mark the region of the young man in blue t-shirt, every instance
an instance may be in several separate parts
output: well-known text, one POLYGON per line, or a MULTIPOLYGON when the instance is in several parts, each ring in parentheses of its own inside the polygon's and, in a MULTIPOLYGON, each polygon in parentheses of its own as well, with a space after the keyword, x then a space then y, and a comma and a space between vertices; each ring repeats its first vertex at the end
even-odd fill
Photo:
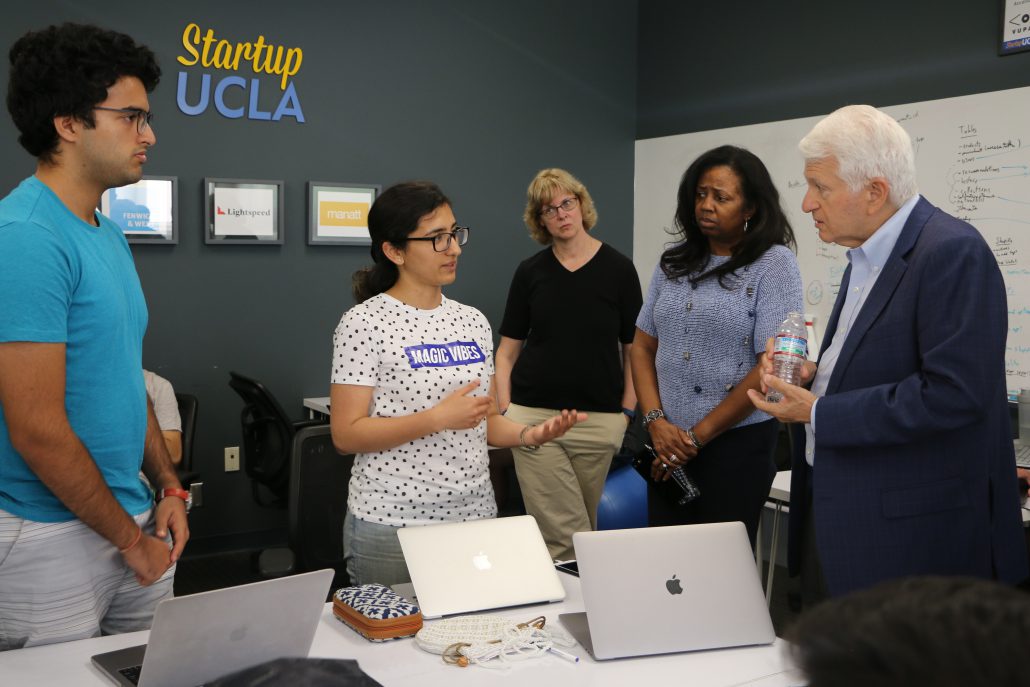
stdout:
POLYGON ((147 309, 126 240, 118 226, 96 212, 103 191, 138 181, 155 137, 151 128, 148 96, 161 76, 153 52, 124 35, 84 25, 65 24, 26 34, 11 49, 8 106, 24 148, 38 159, 36 171, 0 202, 0 650, 148 628, 157 601, 170 596, 174 565, 188 538, 186 501, 144 390, 141 345, 147 322, 147 309), (157 505, 139 477, 140 465, 159 495, 157 505))

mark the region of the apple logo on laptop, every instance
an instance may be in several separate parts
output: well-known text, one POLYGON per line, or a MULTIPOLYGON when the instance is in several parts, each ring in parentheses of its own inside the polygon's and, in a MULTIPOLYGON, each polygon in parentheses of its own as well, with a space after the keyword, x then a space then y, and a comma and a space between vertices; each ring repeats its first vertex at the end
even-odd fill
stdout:
POLYGON ((682 594, 683 590, 681 586, 681 581, 677 579, 675 573, 670 579, 666 581, 666 587, 669 593, 673 595, 682 594))
POLYGON ((472 560, 473 566, 479 570, 488 570, 492 568, 492 565, 486 553, 480 550, 479 553, 473 556, 472 560))
POLYGON ((239 641, 244 639, 246 634, 246 626, 241 626, 232 630, 228 638, 232 641, 239 641))

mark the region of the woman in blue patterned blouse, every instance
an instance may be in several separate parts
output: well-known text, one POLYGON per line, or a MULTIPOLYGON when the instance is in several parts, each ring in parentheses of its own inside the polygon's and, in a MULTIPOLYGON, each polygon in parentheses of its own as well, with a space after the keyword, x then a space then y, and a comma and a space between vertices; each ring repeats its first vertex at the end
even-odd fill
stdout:
POLYGON ((680 184, 675 222, 681 239, 661 255, 639 316, 631 356, 633 381, 650 439, 658 456, 651 469, 656 483, 669 478, 668 470, 685 463, 702 496, 684 507, 663 499, 652 484, 647 493, 651 526, 742 520, 754 545, 759 518, 775 472, 773 457, 779 423, 753 407, 745 390, 760 387, 760 364, 768 340, 790 311, 802 311, 802 283, 793 248, 793 232, 781 207, 778 193, 764 165, 751 151, 726 145, 704 153, 688 167, 680 184))

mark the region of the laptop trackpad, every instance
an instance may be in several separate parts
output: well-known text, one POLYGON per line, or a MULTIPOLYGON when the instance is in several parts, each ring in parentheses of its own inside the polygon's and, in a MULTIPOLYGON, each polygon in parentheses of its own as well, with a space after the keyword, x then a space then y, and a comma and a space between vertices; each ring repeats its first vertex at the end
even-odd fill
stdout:
POLYGON ((580 612, 576 613, 571 613, 559 614, 559 620, 562 624, 575 639, 582 646, 593 656, 593 651, 586 612, 580 612))

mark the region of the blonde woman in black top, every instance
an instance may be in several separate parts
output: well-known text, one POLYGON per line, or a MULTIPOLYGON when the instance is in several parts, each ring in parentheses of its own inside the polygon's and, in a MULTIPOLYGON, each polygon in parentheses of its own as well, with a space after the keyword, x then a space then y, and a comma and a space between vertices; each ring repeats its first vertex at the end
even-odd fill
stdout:
POLYGON ((544 169, 529 184, 524 220, 532 238, 547 247, 518 265, 509 291, 496 358, 496 384, 499 406, 514 422, 540 422, 571 406, 588 412, 590 418, 539 448, 515 447, 515 465, 527 511, 536 518, 554 559, 575 558, 571 539, 573 532, 596 529, 596 514, 611 459, 619 447, 636 403, 628 362, 635 322, 642 301, 638 277, 631 260, 590 234, 598 214, 584 184, 562 169, 544 169))

